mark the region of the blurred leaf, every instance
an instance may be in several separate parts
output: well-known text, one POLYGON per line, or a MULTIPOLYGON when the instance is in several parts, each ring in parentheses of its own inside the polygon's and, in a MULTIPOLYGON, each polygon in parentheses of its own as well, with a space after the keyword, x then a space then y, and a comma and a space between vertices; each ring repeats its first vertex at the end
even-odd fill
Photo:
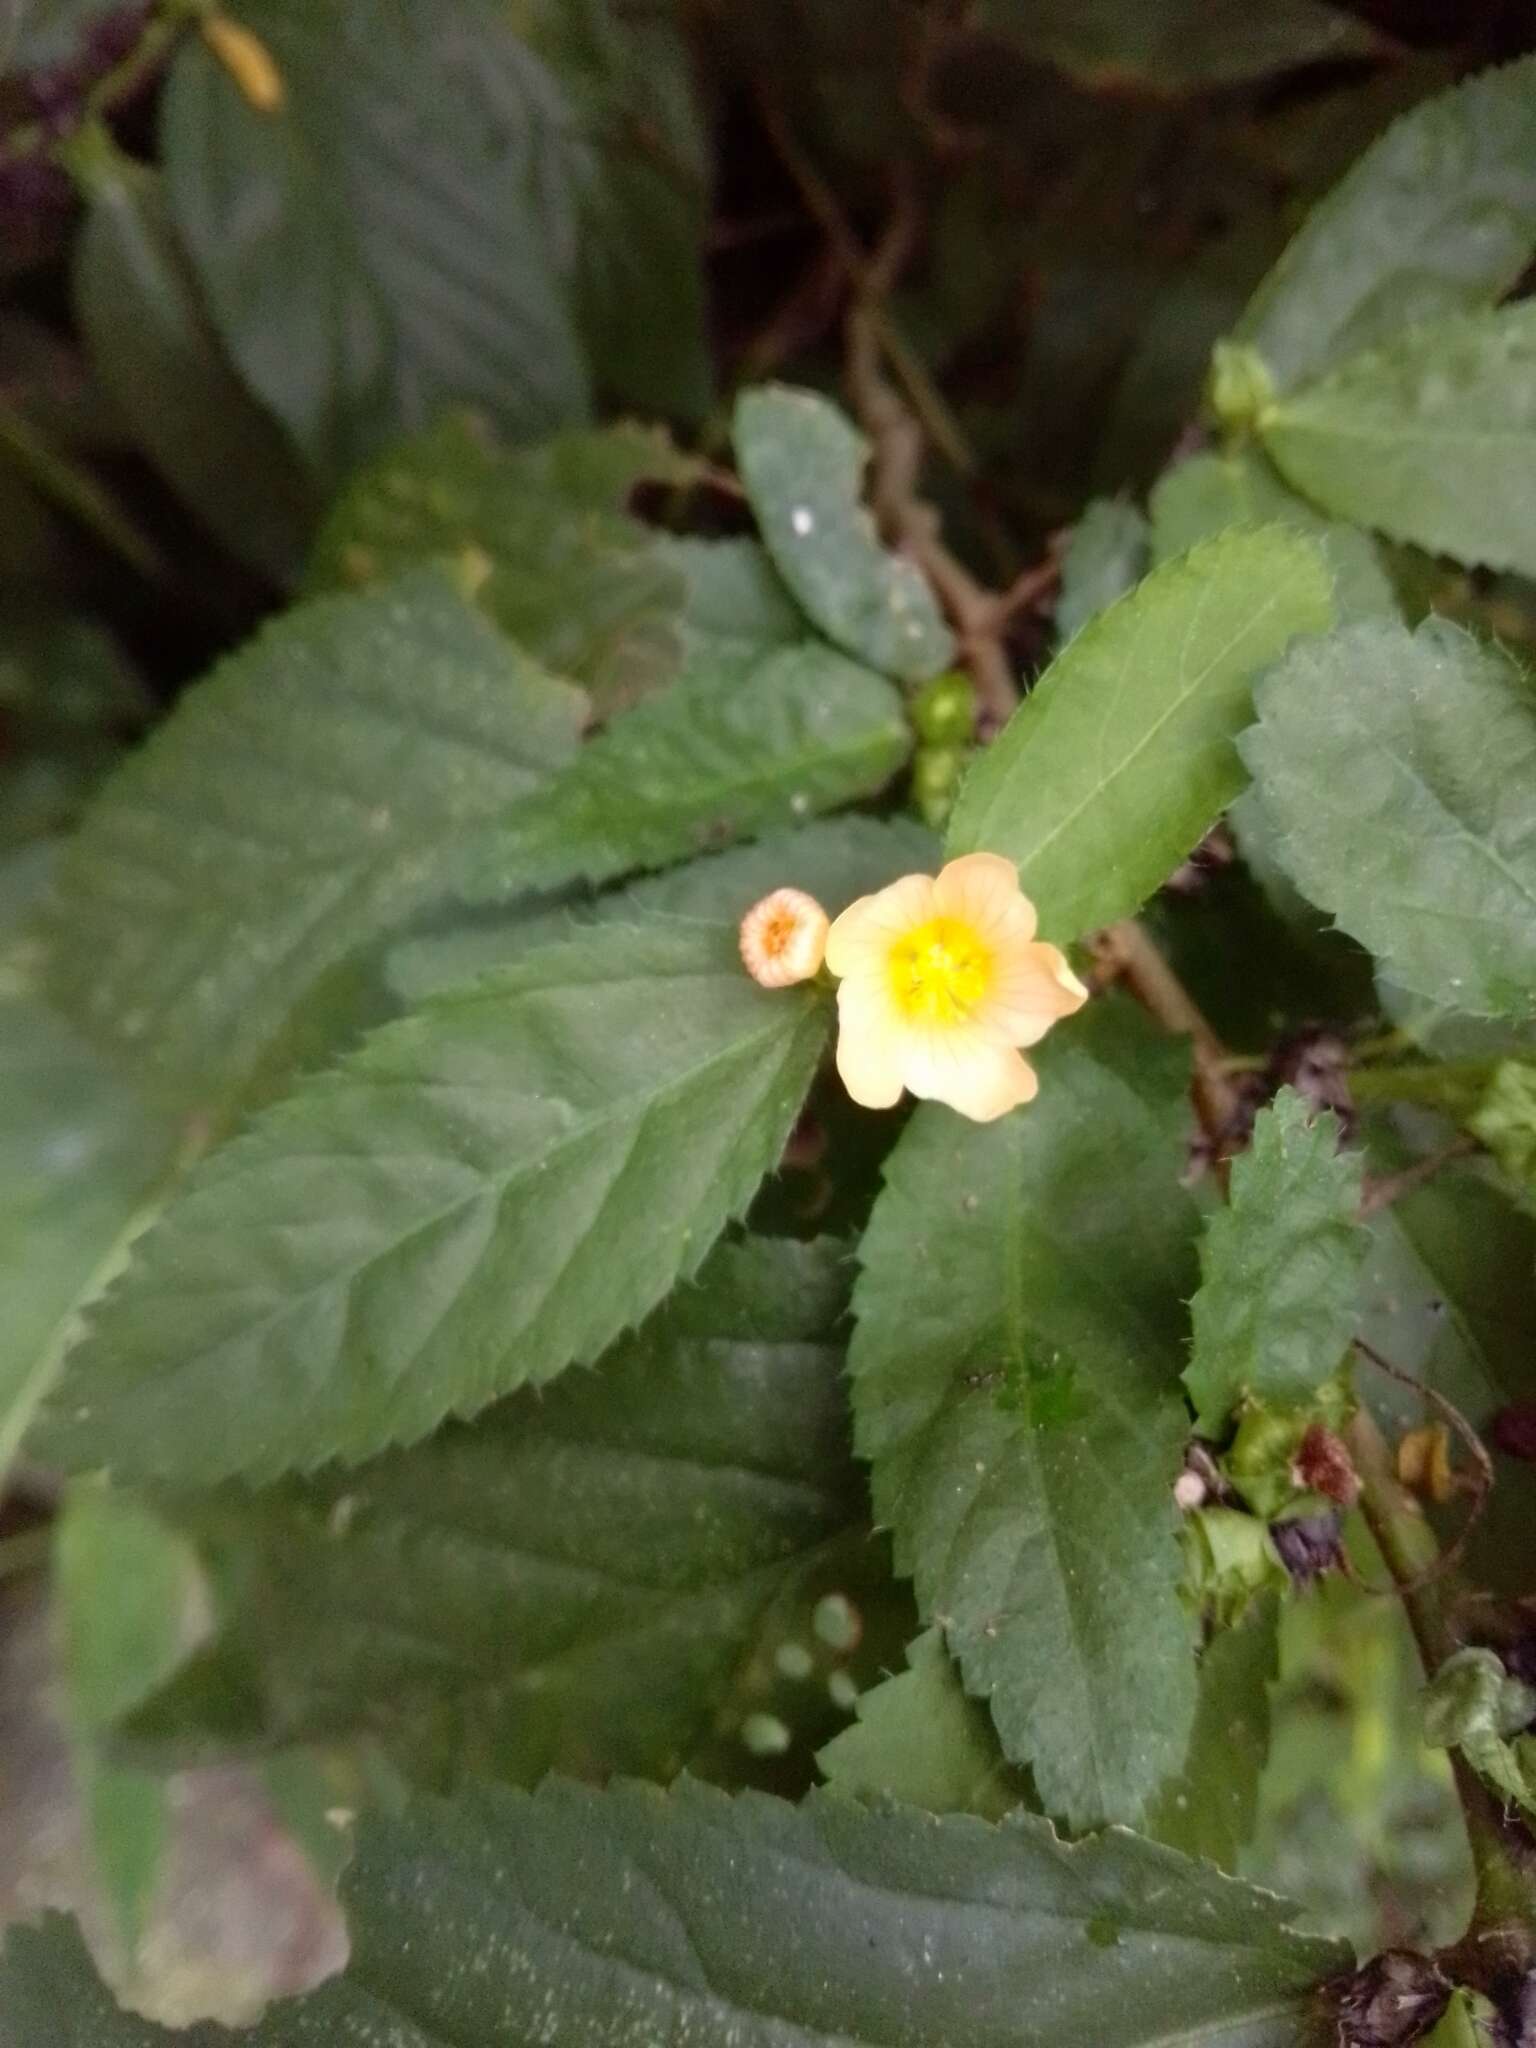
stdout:
POLYGON ((638 8, 619 0, 514 0, 510 18, 564 86, 575 117, 567 145, 578 151, 580 231, 576 310, 600 394, 615 403, 694 424, 708 408, 712 387, 702 258, 710 177, 706 140, 695 96, 692 53, 680 30, 676 0, 638 8))
POLYGON ((1172 1488, 1188 1423, 1176 1388, 1183 1348, 1181 1303, 1190 1290, 1195 1210, 1178 1185, 1185 1115, 1183 1051, 1111 1001, 1094 1007, 1041 1058, 1042 1095, 1027 1114, 976 1127, 939 1108, 920 1108, 894 1151, 862 1250, 851 1361, 857 1449, 872 1463, 875 1516, 895 1530, 898 1568, 913 1574, 923 1613, 940 1618, 969 1690, 987 1699, 1009 1758, 1030 1765, 1044 1805, 1075 1829, 1134 1819, 1183 1755, 1197 1699, 1191 1624, 1182 1607, 1172 1488))
POLYGON ((1339 624, 1365 617, 1399 617, 1399 606, 1375 541, 1354 526, 1328 520, 1287 488, 1260 451, 1244 448, 1225 453, 1202 453, 1165 472, 1150 496, 1153 559, 1160 564, 1231 526, 1279 522, 1316 540, 1333 578, 1334 613, 1339 624))
MULTIPOLYGON (((127 2007, 177 2029, 211 2017, 226 2026, 250 2025, 273 1998, 309 1990, 345 1964, 348 1938, 333 1892, 349 1840, 336 1810, 348 1793, 306 1756, 275 1757, 259 1766, 227 1765, 157 1774, 109 1761, 99 1745, 84 1754, 64 1715, 54 1613, 36 1590, 8 1587, 0 1632, 0 1768, 6 1785, 6 1827, 0 1838, 0 1926, 50 1910, 76 1914, 97 1967, 127 2007), (101 1821, 122 1821, 92 1798, 106 1784, 109 1801, 129 1787, 160 1825, 157 1863, 137 1938, 128 1939, 97 1875, 101 1821)), ((125 2017, 102 1992, 103 2010, 141 2041, 166 2042, 166 2034, 125 2017)), ((39 2041, 59 2042, 62 2015, 56 2014, 39 2041)), ((12 2039, 4 1993, 0 1993, 0 2034, 12 2039)), ((1 1978, 18 1936, 9 1932, 1 1978)))
POLYGON ((72 823, 81 803, 112 766, 127 739, 143 721, 147 705, 135 674, 110 635, 98 624, 15 592, 4 592, 0 634, 0 850, 17 848, 72 823))
POLYGON ((1250 1147, 1233 1162, 1229 1202, 1208 1218, 1201 1254, 1203 1283, 1191 1302, 1194 1344, 1183 1378, 1195 1406, 1197 1431, 1219 1440, 1245 1396, 1277 1408, 1301 1406, 1338 1370, 1355 1328, 1359 1270, 1367 1242, 1356 1222, 1363 1174, 1359 1155, 1340 1151, 1338 1119, 1327 1111, 1317 1114, 1296 1089, 1286 1086, 1256 1118, 1250 1147))
MULTIPOLYGON (((1448 1168, 1370 1219, 1371 1246, 1363 1275, 1361 1335, 1397 1368, 1451 1400, 1488 1443, 1491 1422, 1506 1404, 1536 1400, 1536 1226, 1472 1168, 1448 1168)), ((1496 1485, 1470 1541, 1467 1569, 1481 1581, 1523 1595, 1531 1590, 1529 1531, 1536 1522, 1536 1467, 1504 1454, 1494 1442, 1496 1485)), ((1358 1389, 1393 1433, 1443 1418, 1421 1395, 1365 1366, 1357 1374, 1358 1389)), ((1384 1125, 1371 1127, 1372 1166, 1379 1172, 1397 1171, 1413 1157, 1384 1125)), ((1466 1510, 1459 1502, 1448 1513, 1458 1527, 1466 1510)))
POLYGON ((75 315, 93 364, 134 439, 186 504, 231 553, 281 585, 292 582, 319 508, 307 477, 274 418, 253 399, 228 361, 197 296, 196 283, 171 223, 160 178, 108 146, 88 157, 89 208, 72 259, 75 315))
POLYGON ((834 1791, 870 1798, 892 1798, 936 1814, 968 1813, 996 1821, 1029 1799, 1027 1781, 1008 1767, 984 1707, 966 1696, 938 1628, 928 1629, 908 1647, 906 1670, 889 1677, 858 1700, 856 1722, 818 1752, 819 1766, 834 1791))
POLYGON ((5 16, 0 17, 0 73, 61 64, 77 50, 87 31, 120 10, 120 0, 12 0, 5 16))
POLYGON ((903 765, 911 740, 896 692, 886 680, 815 640, 785 650, 701 654, 665 692, 636 706, 581 750, 569 767, 497 825, 475 835, 462 856, 458 886, 468 901, 497 901, 556 884, 605 881, 636 870, 661 867, 737 837, 749 837, 878 791, 903 765))
POLYGON ((1370 55, 1379 47, 1368 29, 1340 9, 1315 0, 1271 0, 1259 10, 1240 0, 1064 0, 984 0, 980 24, 1017 38, 1022 48, 1051 62, 1089 88, 1109 93, 1148 89, 1176 93, 1229 86, 1317 63, 1370 55))
POLYGON ((736 922, 765 895, 783 885, 803 889, 834 915, 859 895, 876 891, 909 871, 935 871, 941 859, 938 843, 917 821, 899 817, 884 821, 855 814, 831 817, 671 869, 597 896, 513 906, 507 915, 401 943, 388 957, 389 986, 407 1003, 501 964, 525 947, 569 937, 586 924, 611 921, 633 923, 655 916, 736 922))
POLYGON ((1383 622, 1362 623, 1291 651, 1258 689, 1259 721, 1239 742, 1276 835, 1273 849, 1303 892, 1371 950, 1394 980, 1419 995, 1474 1016, 1530 1017, 1536 1008, 1536 708, 1519 673, 1503 655, 1443 621, 1430 620, 1415 633, 1383 622))
POLYGON ((840 647, 879 670, 909 682, 924 681, 948 665, 955 649, 925 578, 913 561, 884 549, 862 501, 862 480, 869 446, 836 407, 813 392, 772 385, 744 393, 737 401, 734 426, 737 460, 767 547, 780 574, 813 621, 840 647))
POLYGON ((588 415, 590 379, 570 297, 578 250, 585 146, 561 85, 488 0, 444 8, 434 0, 237 0, 230 12, 268 47, 283 80, 283 104, 272 112, 253 107, 201 38, 186 40, 173 68, 162 112, 162 145, 171 202, 217 327, 249 386, 282 421, 317 471, 332 479, 398 432, 423 427, 445 403, 477 403, 509 433, 533 437, 588 415))
POLYGON ((0 1333, 0 1481, 5 1475, 30 1416, 58 1367, 77 1299, 95 1285, 169 1148, 169 1137, 61 1019, 33 994, 26 956, 14 946, 14 926, 29 912, 46 873, 46 859, 36 853, 0 863, 0 931, 11 947, 0 955, 0 1284, 7 1312, 0 1333))
POLYGON ((1189 1856, 1201 1857, 1233 1872, 1255 1829, 1260 1783, 1270 1744, 1270 1688, 1278 1671, 1278 1605, 1272 1597, 1258 1600, 1241 1623, 1218 1631, 1200 1653, 1198 1702, 1188 1750, 1181 1769, 1161 1788, 1149 1806, 1144 1824, 1148 1834, 1189 1856))
POLYGON ((339 496, 316 541, 308 578, 312 589, 356 587, 444 557, 464 587, 521 646, 552 670, 589 686, 604 709, 633 700, 668 677, 679 663, 678 623, 686 588, 653 535, 627 512, 630 494, 643 479, 683 482, 692 467, 661 435, 625 425, 598 432, 572 430, 529 449, 500 447, 473 418, 454 414, 417 438, 397 445, 358 475, 339 496))
MULTIPOLYGON (((625 1783, 603 1792, 553 1779, 532 1796, 487 1786, 452 1803, 418 1800, 402 1815, 369 1818, 343 1889, 355 1935, 349 1974, 301 2005, 279 2009, 250 2038, 252 2048, 284 2048, 376 2032, 382 2012, 400 2048, 538 2030, 547 2048, 597 2048, 622 2038, 685 2038, 703 2048, 830 2048, 853 2040, 946 2048, 963 2039, 992 2048, 1043 2048, 1068 2036, 1108 2048, 1189 2048, 1224 2037, 1243 2048, 1293 2048, 1314 1985, 1347 1964, 1346 1951, 1288 1934, 1277 1900, 1125 1834, 1068 1846, 1034 1815, 991 1829, 965 1816, 937 1820, 902 1808, 879 1814, 827 1793, 799 1805, 687 1783, 671 1794, 625 1783)), ((0 2023, 19 2041, 68 2025, 72 2048, 150 2048, 154 2036, 112 2010, 66 1928, 14 1934, 0 1969, 0 2023)), ((187 2048, 214 2048, 212 2035, 191 2035, 187 2048)))
POLYGON ((304 994, 347 953, 437 891, 458 849, 453 835, 504 812, 574 750, 582 696, 545 674, 459 599, 439 572, 423 571, 377 593, 317 600, 278 620, 186 694, 157 735, 110 780, 61 860, 50 910, 50 986, 65 1011, 111 1050, 139 1065, 167 1097, 185 1105, 216 1106, 241 1082, 304 994))
POLYGON ((1147 520, 1134 505, 1115 499, 1093 499, 1075 525, 1062 562, 1060 591, 1055 616, 1058 642, 1069 640, 1093 617, 1136 585, 1148 566, 1149 534, 1147 520))
MULTIPOLYGON (((1271 1754, 1261 1785, 1259 1832, 1243 1861, 1243 1875, 1270 1886, 1296 1885, 1308 1900, 1302 1923, 1310 1930, 1348 1937, 1362 1956, 1406 1942, 1427 1951, 1460 1935, 1471 1909, 1473 1887, 1464 1820, 1445 1760, 1423 1746, 1417 1696, 1422 1679, 1419 1657, 1401 1607, 1334 1573, 1314 1584, 1306 1597, 1281 1603, 1281 1679, 1273 1697, 1271 1754)), ((1354 1535, 1351 1541, 1372 1584, 1380 1583, 1384 1569, 1354 1535)))
POLYGON ((359 1052, 299 1089, 195 1170, 97 1311, 35 1440, 38 1454, 56 1463, 199 1484, 235 1474, 265 1479, 339 1458, 353 1463, 596 1355, 691 1273, 780 1158, 827 1034, 824 1000, 812 987, 764 992, 741 969, 733 928, 659 925, 607 929, 530 955, 372 1035, 359 1052))
POLYGON ((213 1623, 207 1593, 193 1548, 142 1502, 90 1483, 71 1488, 55 1532, 54 1557, 65 1675, 72 1717, 83 1736, 103 1736, 162 1685, 199 1645, 213 1623))
POLYGON ((1536 305, 1522 305, 1498 312, 1460 314, 1421 326, 1356 357, 1281 402, 1266 416, 1262 429, 1265 446, 1290 482, 1332 513, 1457 560, 1536 574, 1536 520, 1527 483, 1536 442, 1536 305))
POLYGON ((1498 301, 1518 279, 1536 245, 1536 56, 1470 79, 1400 117, 1312 213, 1252 298, 1234 332, 1237 339, 1256 347, 1281 391, 1290 391, 1321 370, 1412 325, 1498 301))
POLYGON ((89 1484, 71 1489, 55 1530, 54 1553, 61 1670, 75 1752, 75 1776, 92 1865, 123 1952, 132 1955, 141 1941, 173 1826, 167 1788, 160 1778, 114 1761, 105 1745, 116 1723, 163 1684, 190 1656, 213 1626, 209 1595, 191 1545, 140 1503, 89 1484))
POLYGON ((804 636, 807 622, 764 548, 748 538, 707 539, 657 535, 654 542, 663 559, 682 579, 686 593, 681 628, 691 650, 737 644, 763 649, 792 644, 804 636))
POLYGON ((947 837, 950 854, 992 850, 1018 863, 1021 885, 1039 903, 1044 936, 1063 941, 1135 911, 1193 848, 1244 783, 1234 739, 1252 715, 1251 681, 1297 634, 1325 631, 1330 617, 1327 571, 1314 544, 1274 526, 1219 536, 1158 570, 1087 626, 1060 653, 996 742, 981 754, 962 787, 947 837))
POLYGON ((548 1770, 672 1778, 722 1722, 735 1734, 751 1697, 744 1681, 763 1632, 863 1519, 863 1488, 850 1456, 837 1325, 846 1310, 848 1274, 841 1245, 757 1239, 717 1249, 698 1277, 589 1373, 511 1398, 470 1426, 449 1425, 423 1444, 346 1473, 254 1498, 242 1489, 169 1507, 220 1559, 221 1578, 237 1589, 219 1650, 260 1704, 265 1740, 377 1740, 406 1771, 442 1785, 475 1770, 533 1785, 548 1770))
POLYGON ((1468 1646, 1453 1653, 1432 1673, 1420 1704, 1426 1742, 1437 1748, 1457 1748, 1508 1809, 1520 1809, 1536 1816, 1536 1746, 1524 1734, 1536 1713, 1536 1689, 1508 1672, 1501 1658, 1491 1649, 1468 1646))

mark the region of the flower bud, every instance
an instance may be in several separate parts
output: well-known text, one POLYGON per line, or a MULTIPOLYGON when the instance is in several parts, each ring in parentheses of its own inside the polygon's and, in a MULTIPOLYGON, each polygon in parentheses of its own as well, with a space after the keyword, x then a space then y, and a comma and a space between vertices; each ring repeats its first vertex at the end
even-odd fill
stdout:
POLYGON ((761 900, 742 918, 739 940, 742 961, 754 980, 766 988, 783 987, 808 980, 819 971, 825 951, 829 922, 826 912, 813 897, 795 888, 780 888, 761 900))

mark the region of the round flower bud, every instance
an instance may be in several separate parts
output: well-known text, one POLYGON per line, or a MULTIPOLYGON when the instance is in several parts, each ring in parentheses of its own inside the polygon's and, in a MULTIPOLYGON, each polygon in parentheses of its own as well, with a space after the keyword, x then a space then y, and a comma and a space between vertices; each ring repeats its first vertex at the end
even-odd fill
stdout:
POLYGON ((740 950, 743 963, 755 981, 767 988, 785 987, 812 978, 821 968, 829 926, 827 914, 815 898, 795 888, 780 888, 758 902, 743 918, 740 928, 740 950))

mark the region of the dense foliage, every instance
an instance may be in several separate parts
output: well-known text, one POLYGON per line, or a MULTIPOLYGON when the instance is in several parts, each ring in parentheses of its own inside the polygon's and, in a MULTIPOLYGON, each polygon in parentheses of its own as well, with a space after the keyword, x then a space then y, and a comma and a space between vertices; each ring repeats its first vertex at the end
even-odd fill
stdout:
POLYGON ((1536 2039, 1536 311, 1536 63, 1505 11, 1206 0, 767 0, 12 0, 0 25, 0 1281, 0 2038, 11 2048, 137 2048, 168 2040, 584 2048, 1287 2048, 1518 2048, 1536 2039))

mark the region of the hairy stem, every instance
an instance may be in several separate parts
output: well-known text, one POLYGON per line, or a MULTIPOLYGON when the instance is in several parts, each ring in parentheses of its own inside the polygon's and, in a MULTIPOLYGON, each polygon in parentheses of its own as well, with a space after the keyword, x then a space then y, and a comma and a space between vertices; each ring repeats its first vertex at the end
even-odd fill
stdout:
POLYGON ((1106 929, 1095 944, 1099 957, 1169 1032, 1191 1038, 1194 1068, 1193 1097, 1208 1142, 1216 1148, 1229 1138, 1239 1110, 1239 1099, 1229 1077, 1226 1055, 1217 1034, 1141 924, 1134 920, 1125 920, 1106 929))

